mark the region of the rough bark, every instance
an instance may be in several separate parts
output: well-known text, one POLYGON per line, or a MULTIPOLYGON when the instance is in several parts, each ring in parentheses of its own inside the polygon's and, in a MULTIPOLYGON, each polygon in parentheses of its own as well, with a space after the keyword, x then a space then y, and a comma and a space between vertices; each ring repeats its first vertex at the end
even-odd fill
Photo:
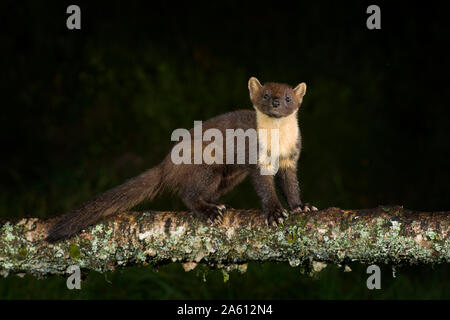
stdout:
POLYGON ((373 264, 391 263, 395 265, 448 263, 450 259, 450 244, 449 235, 450 225, 449 212, 416 212, 397 207, 379 207, 374 209, 358 210, 345 210, 334 208, 313 212, 292 214, 283 225, 266 227, 258 210, 230 210, 225 214, 223 225, 213 225, 195 218, 189 212, 166 212, 124 213, 90 228, 71 239, 53 244, 44 241, 47 231, 55 219, 41 220, 33 217, 0 222, 0 271, 1 275, 29 273, 41 277, 51 274, 65 274, 69 265, 77 265, 82 268, 104 272, 128 265, 157 265, 173 262, 181 262, 186 270, 192 269, 199 263, 222 269, 226 272, 235 269, 244 270, 248 261, 274 261, 289 262, 291 266, 305 266, 313 270, 321 269, 327 263, 345 264, 351 261, 373 264))

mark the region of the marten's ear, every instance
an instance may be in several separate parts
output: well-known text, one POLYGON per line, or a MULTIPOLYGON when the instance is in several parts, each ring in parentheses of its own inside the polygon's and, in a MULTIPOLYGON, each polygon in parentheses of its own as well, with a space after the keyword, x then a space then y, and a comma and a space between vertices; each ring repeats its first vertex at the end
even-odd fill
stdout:
POLYGON ((258 79, 256 77, 252 77, 249 79, 248 86, 250 94, 250 98, 253 99, 261 88, 262 86, 258 79))
POLYGON ((303 82, 296 86, 293 90, 299 101, 301 101, 306 92, 306 84, 303 82))

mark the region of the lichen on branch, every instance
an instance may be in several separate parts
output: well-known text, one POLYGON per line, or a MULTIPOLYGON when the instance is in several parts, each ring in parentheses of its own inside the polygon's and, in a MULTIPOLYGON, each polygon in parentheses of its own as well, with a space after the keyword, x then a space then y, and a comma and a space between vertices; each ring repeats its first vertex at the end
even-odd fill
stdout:
POLYGON ((84 269, 104 272, 131 265, 158 265, 174 262, 182 263, 186 271, 194 269, 199 263, 228 272, 237 269, 243 272, 248 262, 256 261, 263 262, 268 261, 287 262, 294 267, 299 266, 308 267, 311 271, 320 270, 328 263, 343 264, 354 261, 371 264, 391 263, 396 265, 407 264, 427 264, 448 263, 450 259, 450 221, 448 212, 415 212, 399 207, 379 207, 373 209, 357 210, 347 210, 332 208, 315 212, 294 213, 279 227, 266 226, 261 212, 257 210, 230 210, 225 213, 223 223, 219 225, 200 220, 188 212, 134 212, 124 213, 91 227, 70 239, 54 243, 48 243, 44 240, 50 227, 56 219, 41 220, 36 218, 12 219, 0 222, 0 272, 3 276, 26 273, 41 277, 51 274, 65 274, 69 265, 77 265, 84 269))

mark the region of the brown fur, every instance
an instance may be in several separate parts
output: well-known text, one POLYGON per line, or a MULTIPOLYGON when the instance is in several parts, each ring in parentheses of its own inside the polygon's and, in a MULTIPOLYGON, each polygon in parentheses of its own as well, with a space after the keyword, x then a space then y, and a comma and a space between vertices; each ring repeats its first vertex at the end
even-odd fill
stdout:
MULTIPOLYGON (((171 161, 170 152, 159 165, 151 169, 117 187, 110 190, 62 216, 50 231, 47 240, 54 241, 68 237, 90 225, 94 224, 108 216, 130 209, 145 199, 150 199, 163 189, 169 189, 178 194, 188 208, 203 217, 219 220, 226 207, 215 202, 222 196, 231 190, 247 176, 251 177, 255 190, 260 198, 269 223, 275 223, 287 215, 276 194, 274 177, 270 175, 261 175, 258 164, 249 164, 247 152, 245 164, 225 164, 226 151, 224 147, 224 164, 175 164, 171 161)), ((306 85, 302 83, 293 89, 288 85, 275 83, 260 84, 256 78, 250 78, 249 83, 250 98, 256 111, 242 110, 223 114, 203 122, 203 131, 212 128, 217 128, 226 136, 225 129, 239 129, 278 128, 280 141, 279 155, 280 159, 280 168, 276 175, 276 181, 288 203, 290 209, 303 208, 304 206, 300 200, 296 169, 301 147, 301 138, 297 120, 297 112, 306 90, 306 85), (289 95, 290 101, 285 98, 289 95)), ((262 142, 262 146, 270 149, 270 145, 262 142)), ((246 150, 249 146, 246 140, 246 150)))

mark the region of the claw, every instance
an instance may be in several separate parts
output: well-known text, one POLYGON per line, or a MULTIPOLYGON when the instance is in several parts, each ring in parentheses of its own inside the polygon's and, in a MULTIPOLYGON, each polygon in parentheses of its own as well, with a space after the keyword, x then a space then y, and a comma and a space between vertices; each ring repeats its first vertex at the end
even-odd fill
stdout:
POLYGON ((277 225, 275 221, 273 221, 272 224, 272 226, 277 227, 277 225))
POLYGON ((318 211, 318 208, 314 206, 312 206, 312 211, 318 211))
POLYGON ((309 212, 311 209, 307 206, 304 207, 304 212, 309 212))
POLYGON ((282 213, 284 217, 288 218, 288 214, 286 210, 283 210, 282 213))
POLYGON ((279 219, 277 220, 279 224, 283 224, 284 221, 283 218, 279 217, 281 218, 277 218, 279 219))
POLYGON ((297 207, 291 210, 293 213, 300 213, 302 211, 301 207, 297 207))

